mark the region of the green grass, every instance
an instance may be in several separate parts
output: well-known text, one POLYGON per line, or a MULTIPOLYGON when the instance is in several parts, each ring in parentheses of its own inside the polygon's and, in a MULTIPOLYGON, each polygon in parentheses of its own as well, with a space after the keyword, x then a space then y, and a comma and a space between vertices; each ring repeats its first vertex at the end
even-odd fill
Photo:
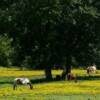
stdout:
MULTIPOLYGON (((73 81, 64 81, 62 80, 58 81, 54 80, 48 81, 44 79, 44 72, 42 71, 21 71, 17 69, 4 68, 4 71, 2 67, 0 71, 0 100, 100 100, 100 71, 96 74, 91 75, 90 77, 86 74, 86 70, 73 70, 72 72, 76 74, 77 74, 78 78, 78 82, 76 83, 73 81), (23 77, 21 76, 25 77, 29 77, 33 83, 33 90, 30 90, 27 86, 23 86, 23 85, 18 87, 18 89, 14 91, 12 88, 13 84, 13 81, 15 77, 23 77)), ((58 70, 60 71, 53 71, 53 76, 60 74, 61 74, 62 71, 58 70)))
POLYGON ((58 95, 54 94, 56 95, 40 95, 30 96, 26 95, 14 96, 6 96, 1 98, 0 100, 100 100, 100 95, 94 95, 88 94, 84 94, 78 95, 80 94, 76 95, 73 94, 69 95, 58 95))

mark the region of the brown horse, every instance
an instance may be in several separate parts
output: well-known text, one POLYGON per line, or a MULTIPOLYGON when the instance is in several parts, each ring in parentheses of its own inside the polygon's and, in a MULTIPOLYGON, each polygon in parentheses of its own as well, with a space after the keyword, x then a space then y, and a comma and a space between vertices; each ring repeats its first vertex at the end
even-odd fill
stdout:
POLYGON ((76 82, 77 82, 77 78, 76 75, 72 74, 73 73, 68 73, 67 76, 67 80, 70 80, 68 81, 73 80, 76 82))

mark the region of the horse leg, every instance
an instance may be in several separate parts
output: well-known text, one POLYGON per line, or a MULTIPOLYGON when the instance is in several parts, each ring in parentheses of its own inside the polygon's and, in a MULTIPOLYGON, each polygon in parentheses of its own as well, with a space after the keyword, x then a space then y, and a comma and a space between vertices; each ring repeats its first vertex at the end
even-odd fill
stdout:
POLYGON ((17 83, 15 81, 13 85, 13 90, 17 89, 17 83))

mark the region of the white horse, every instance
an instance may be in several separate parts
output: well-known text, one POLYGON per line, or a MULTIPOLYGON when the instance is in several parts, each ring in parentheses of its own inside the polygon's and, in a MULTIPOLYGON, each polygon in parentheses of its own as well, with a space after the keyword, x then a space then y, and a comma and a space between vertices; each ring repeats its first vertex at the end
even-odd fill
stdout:
POLYGON ((96 69, 97 70, 95 65, 92 66, 88 67, 87 68, 87 72, 88 74, 92 73, 96 73, 96 69))
POLYGON ((17 89, 17 85, 19 84, 24 85, 29 85, 30 89, 34 89, 33 88, 31 81, 27 78, 15 78, 14 81, 13 86, 13 90, 17 89))

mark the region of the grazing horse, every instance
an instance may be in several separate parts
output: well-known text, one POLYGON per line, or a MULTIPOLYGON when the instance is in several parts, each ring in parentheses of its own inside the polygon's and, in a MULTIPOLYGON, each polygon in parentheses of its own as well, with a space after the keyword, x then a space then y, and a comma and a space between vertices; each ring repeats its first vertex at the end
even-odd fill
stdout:
POLYGON ((19 84, 24 85, 29 85, 30 89, 34 89, 33 88, 32 84, 28 78, 15 78, 14 81, 13 86, 13 90, 17 89, 17 85, 19 84))
POLYGON ((75 74, 69 73, 67 75, 67 80, 75 80, 73 81, 77 82, 77 78, 75 74))
POLYGON ((93 66, 87 67, 87 74, 94 73, 96 73, 96 69, 97 70, 95 65, 93 66))

